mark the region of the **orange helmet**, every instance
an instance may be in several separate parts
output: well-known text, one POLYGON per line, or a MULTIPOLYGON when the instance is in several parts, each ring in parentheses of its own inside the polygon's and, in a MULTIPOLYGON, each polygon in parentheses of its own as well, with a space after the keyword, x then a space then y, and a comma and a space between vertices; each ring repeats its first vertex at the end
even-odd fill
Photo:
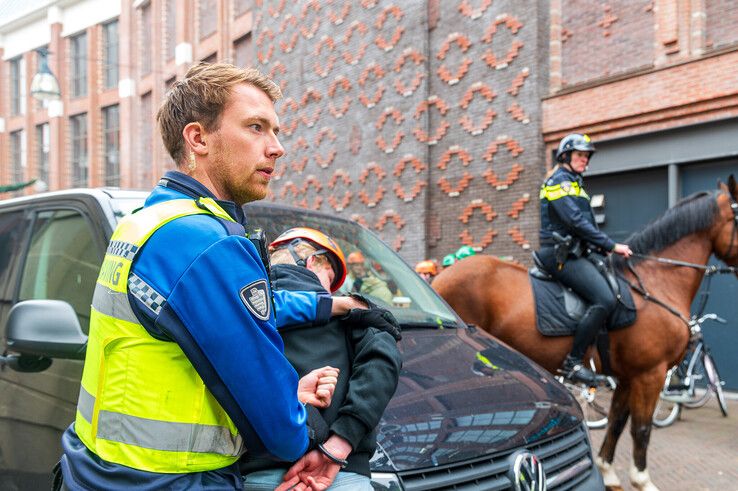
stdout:
POLYGON ((363 263, 364 263, 365 259, 362 252, 360 251, 355 251, 351 253, 348 256, 347 260, 348 264, 363 263))
POLYGON ((418 273, 423 273, 430 274, 434 276, 437 275, 437 268, 436 264, 432 261, 428 260, 424 260, 417 263, 414 270, 418 273))
MULTIPOLYGON (((331 292, 338 290, 345 280, 347 272, 346 262, 342 250, 335 241, 325 234, 315 229, 304 227, 298 227, 287 230, 269 244, 269 250, 273 251, 282 246, 291 246, 302 241, 306 241, 318 249, 312 255, 326 254, 333 268, 335 275, 334 279, 331 285, 331 292)), ((304 266, 304 262, 307 258, 303 259, 296 257, 296 253, 291 250, 297 263, 304 266)))

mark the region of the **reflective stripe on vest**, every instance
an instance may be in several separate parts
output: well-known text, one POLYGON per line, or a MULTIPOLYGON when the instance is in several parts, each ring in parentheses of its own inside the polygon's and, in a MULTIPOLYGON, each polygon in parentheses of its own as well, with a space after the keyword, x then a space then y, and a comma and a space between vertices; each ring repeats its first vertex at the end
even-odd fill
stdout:
POLYGON ((581 197, 585 199, 589 200, 590 198, 583 188, 579 184, 578 182, 567 182, 549 186, 542 184, 539 194, 539 199, 546 199, 549 201, 553 201, 561 198, 567 196, 581 197))
POLYGON ((151 472, 180 473, 214 470, 232 464, 243 451, 243 442, 233 423, 212 395, 178 345, 153 338, 138 321, 128 300, 129 291, 154 313, 159 313, 167 299, 129 270, 137 253, 156 230, 176 218, 197 214, 215 215, 233 221, 213 200, 201 199, 199 203, 185 199, 168 201, 148 207, 121 220, 113 235, 105 256, 93 297, 89 337, 75 424, 77 434, 86 446, 103 460, 151 472))

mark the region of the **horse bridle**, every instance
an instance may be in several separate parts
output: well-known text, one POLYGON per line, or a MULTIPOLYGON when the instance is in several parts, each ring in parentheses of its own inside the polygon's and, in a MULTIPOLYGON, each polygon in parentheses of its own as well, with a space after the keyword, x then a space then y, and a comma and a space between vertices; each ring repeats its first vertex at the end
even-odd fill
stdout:
MULTIPOLYGON (((704 271, 708 280, 715 274, 734 274, 738 273, 738 267, 732 266, 727 266, 719 267, 715 265, 705 265, 672 259, 636 253, 633 253, 632 256, 661 263, 675 266, 688 267, 704 271)), ((635 285, 624 279, 629 286, 635 291, 639 293, 646 301, 650 301, 664 308, 682 320, 689 326, 693 323, 672 306, 653 296, 647 291, 639 275, 630 261, 626 258, 625 262, 629 270, 639 283, 635 285)), ((724 257, 729 257, 738 236, 738 203, 730 193, 726 193, 729 197, 731 202, 730 206, 733 214, 733 227, 731 233, 731 239, 724 257)), ((706 297, 700 309, 700 314, 706 302, 706 297)))

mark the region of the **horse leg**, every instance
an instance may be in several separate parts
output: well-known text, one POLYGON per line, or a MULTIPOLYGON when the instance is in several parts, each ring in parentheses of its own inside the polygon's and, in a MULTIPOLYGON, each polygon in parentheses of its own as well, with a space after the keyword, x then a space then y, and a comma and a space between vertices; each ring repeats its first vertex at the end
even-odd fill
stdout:
POLYGON ((629 399, 630 389, 627 385, 623 384, 617 386, 613 395, 608 417, 608 421, 607 432, 597 458, 596 462, 602 473, 604 482, 608 490, 617 489, 622 489, 620 481, 615 472, 612 465, 617 444, 627 422, 630 412, 628 401, 629 399))
POLYGON ((643 491, 658 491, 657 487, 652 483, 647 467, 647 450, 650 439, 653 415, 665 377, 664 371, 655 370, 639 377, 633 381, 630 397, 631 421, 631 434, 633 442, 633 464, 630 469, 630 481, 636 489, 643 491))

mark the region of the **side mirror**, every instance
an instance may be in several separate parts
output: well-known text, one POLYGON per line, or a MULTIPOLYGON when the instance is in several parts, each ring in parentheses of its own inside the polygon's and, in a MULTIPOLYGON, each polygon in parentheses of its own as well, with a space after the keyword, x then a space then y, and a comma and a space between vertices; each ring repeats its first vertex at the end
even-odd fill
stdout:
POLYGON ((7 350, 16 354, 0 357, 0 361, 19 371, 42 371, 50 366, 51 358, 72 359, 84 359, 87 337, 81 330, 77 316, 73 309, 68 303, 57 300, 29 300, 18 303, 10 310, 7 323, 7 350))

